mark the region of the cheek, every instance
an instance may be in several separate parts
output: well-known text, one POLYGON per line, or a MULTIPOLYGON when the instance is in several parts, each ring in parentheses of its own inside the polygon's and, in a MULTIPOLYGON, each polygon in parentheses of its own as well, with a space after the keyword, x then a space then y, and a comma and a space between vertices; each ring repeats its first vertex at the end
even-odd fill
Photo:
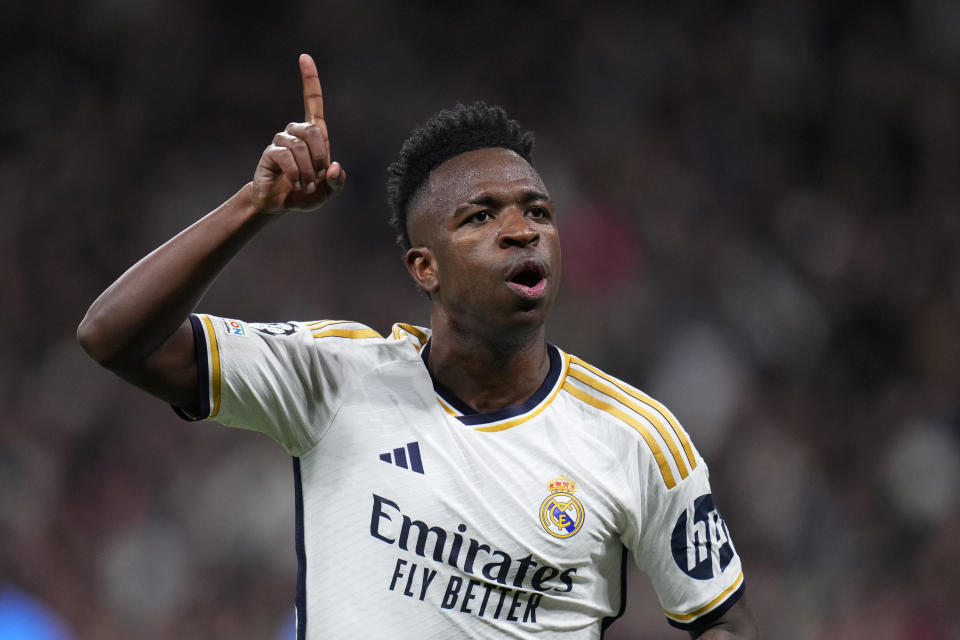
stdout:
POLYGON ((452 251, 448 252, 443 256, 444 261, 441 266, 443 277, 442 282, 446 283, 448 290, 454 290, 462 292, 479 292, 488 287, 493 266, 484 261, 484 253, 473 247, 465 246, 458 246, 452 251))

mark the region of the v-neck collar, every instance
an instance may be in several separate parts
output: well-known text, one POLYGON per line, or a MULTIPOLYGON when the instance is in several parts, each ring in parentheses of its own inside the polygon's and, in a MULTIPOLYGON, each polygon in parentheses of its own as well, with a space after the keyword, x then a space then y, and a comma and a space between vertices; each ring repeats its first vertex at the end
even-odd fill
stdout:
POLYGON ((566 367, 567 359, 556 346, 547 343, 549 362, 549 369, 544 381, 533 395, 524 403, 484 413, 478 412, 441 384, 429 371, 428 361, 431 344, 429 340, 421 351, 421 356, 441 405, 459 421, 465 425, 477 428, 484 431, 496 431, 505 429, 525 421, 535 415, 552 400, 560 386, 566 367))

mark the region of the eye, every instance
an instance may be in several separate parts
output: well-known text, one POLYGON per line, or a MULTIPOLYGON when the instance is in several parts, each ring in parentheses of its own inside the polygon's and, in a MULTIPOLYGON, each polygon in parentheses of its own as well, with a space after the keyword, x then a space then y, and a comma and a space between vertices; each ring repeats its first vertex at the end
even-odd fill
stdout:
POLYGON ((530 217, 537 218, 550 218, 550 212, 545 207, 537 206, 528 210, 527 213, 530 217))
POLYGON ((482 223, 492 219, 492 216, 488 210, 481 210, 474 213, 469 216, 464 220, 464 224, 478 223, 482 223))

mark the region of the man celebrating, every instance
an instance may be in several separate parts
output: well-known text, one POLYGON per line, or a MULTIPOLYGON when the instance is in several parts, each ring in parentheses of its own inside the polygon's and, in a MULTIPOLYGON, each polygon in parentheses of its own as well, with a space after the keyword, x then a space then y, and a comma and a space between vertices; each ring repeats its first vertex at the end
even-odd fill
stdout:
POLYGON ((299 565, 297 603, 298 638, 597 637, 623 611, 626 550, 652 581, 669 622, 702 639, 758 637, 746 604, 740 559, 710 494, 706 465, 673 415, 654 399, 545 341, 545 323, 560 286, 560 249, 553 202, 532 163, 533 138, 499 108, 479 104, 441 112, 411 134, 390 171, 388 192, 408 272, 430 301, 430 329, 397 323, 387 338, 358 322, 332 321, 259 324, 192 313, 215 276, 257 231, 289 210, 314 210, 343 187, 347 173, 332 159, 315 62, 305 54, 300 59, 306 118, 287 126, 264 151, 251 181, 228 201, 140 261, 100 296, 78 328, 78 339, 92 357, 127 380, 177 407, 182 416, 266 432, 294 457, 299 565))

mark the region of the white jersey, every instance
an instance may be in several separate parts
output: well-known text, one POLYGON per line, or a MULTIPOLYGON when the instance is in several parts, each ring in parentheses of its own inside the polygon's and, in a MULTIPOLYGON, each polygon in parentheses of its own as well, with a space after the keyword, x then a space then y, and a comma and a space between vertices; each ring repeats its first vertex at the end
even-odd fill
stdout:
POLYGON ((711 496, 706 465, 672 414, 654 399, 549 344, 550 372, 540 389, 525 404, 485 414, 476 413, 434 382, 425 366, 430 330, 398 323, 386 339, 364 325, 342 321, 260 324, 200 315, 192 317, 201 373, 203 418, 268 434, 294 456, 297 507, 298 638, 524 638, 531 637, 596 638, 624 610, 626 551, 651 580, 670 624, 687 629, 723 613, 743 592, 742 565, 711 496))

